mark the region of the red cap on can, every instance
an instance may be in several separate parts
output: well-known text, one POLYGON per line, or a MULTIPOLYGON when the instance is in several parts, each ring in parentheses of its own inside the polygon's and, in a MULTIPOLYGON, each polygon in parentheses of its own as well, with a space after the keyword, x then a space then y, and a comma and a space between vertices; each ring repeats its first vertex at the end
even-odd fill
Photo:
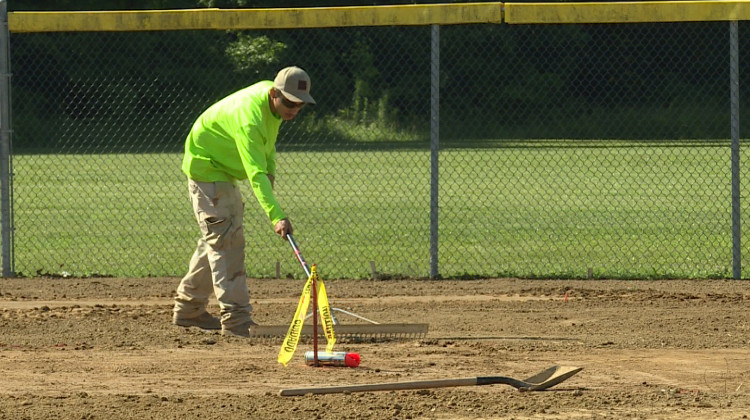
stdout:
POLYGON ((345 365, 348 367, 353 367, 351 368, 357 367, 360 363, 360 357, 358 353, 347 353, 345 356, 345 365))

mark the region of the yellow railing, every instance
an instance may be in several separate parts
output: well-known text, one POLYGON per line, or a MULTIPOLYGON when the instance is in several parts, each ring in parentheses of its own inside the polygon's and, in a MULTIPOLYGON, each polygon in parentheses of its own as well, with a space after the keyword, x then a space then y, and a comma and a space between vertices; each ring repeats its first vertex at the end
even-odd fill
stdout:
POLYGON ((349 7, 253 9, 191 9, 169 10, 49 12, 9 12, 8 17, 9 31, 14 32, 127 31, 198 30, 312 28, 365 26, 395 26, 473 24, 484 23, 533 24, 670 22, 750 20, 750 0, 721 0, 710 1, 562 3, 519 3, 507 2, 349 7))
POLYGON ((505 3, 505 14, 504 21, 509 24, 617 23, 664 22, 719 21, 750 20, 750 2, 729 0, 728 1, 685 1, 665 2, 659 1, 637 2, 565 3, 505 3))
POLYGON ((311 8, 293 9, 289 8, 267 9, 198 9, 176 10, 60 12, 11 12, 8 17, 9 31, 14 32, 116 31, 206 30, 247 29, 315 28, 364 26, 400 26, 442 24, 502 23, 502 3, 465 3, 460 4, 407 5, 391 6, 311 8))

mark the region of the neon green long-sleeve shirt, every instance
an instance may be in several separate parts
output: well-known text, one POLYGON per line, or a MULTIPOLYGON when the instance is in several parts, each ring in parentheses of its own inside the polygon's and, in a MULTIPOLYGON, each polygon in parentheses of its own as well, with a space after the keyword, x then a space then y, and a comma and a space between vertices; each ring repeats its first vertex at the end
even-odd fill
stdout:
POLYGON ((274 224, 286 217, 274 196, 268 174, 275 176, 275 146, 282 119, 271 112, 269 92, 273 85, 273 81, 262 81, 238 91, 222 99, 203 112, 195 122, 186 140, 182 170, 189 178, 199 182, 215 182, 219 181, 236 183, 237 180, 248 179, 258 201, 270 220, 274 224))

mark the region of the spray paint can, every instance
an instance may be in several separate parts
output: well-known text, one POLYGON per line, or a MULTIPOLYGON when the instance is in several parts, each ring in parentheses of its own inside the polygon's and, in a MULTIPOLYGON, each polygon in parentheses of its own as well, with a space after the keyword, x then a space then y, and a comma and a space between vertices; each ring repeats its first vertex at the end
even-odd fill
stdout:
MULTIPOLYGON (((319 365, 322 366, 345 367, 351 367, 353 368, 358 366, 360 362, 360 357, 358 353, 344 352, 332 352, 318 351, 317 356, 319 365)), ((315 354, 314 351, 307 351, 304 356, 306 365, 314 366, 314 358, 315 354)))

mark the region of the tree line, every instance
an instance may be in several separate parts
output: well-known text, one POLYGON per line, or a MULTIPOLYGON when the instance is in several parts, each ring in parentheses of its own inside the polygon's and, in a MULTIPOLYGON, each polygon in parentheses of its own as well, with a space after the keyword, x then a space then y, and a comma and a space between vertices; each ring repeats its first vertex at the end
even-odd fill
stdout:
MULTIPOLYGON (((354 141, 362 131, 340 127, 374 126, 391 136, 420 141, 429 136, 430 30, 425 27, 381 27, 259 31, 182 31, 158 33, 124 33, 12 34, 11 55, 15 131, 38 130, 38 126, 59 127, 62 118, 74 120, 106 118, 108 112, 119 112, 117 103, 128 103, 131 111, 185 125, 207 104, 194 98, 217 98, 237 88, 239 82, 266 78, 281 66, 304 56, 304 67, 324 70, 315 77, 316 86, 337 86, 316 108, 316 116, 328 125, 308 121, 303 127, 310 137, 354 141), (141 80, 137 86, 118 86, 117 80, 141 80), (336 123, 340 129, 332 134, 330 124, 336 123)), ((726 22, 695 23, 606 25, 460 25, 441 30, 440 56, 441 134, 444 138, 477 137, 548 138, 552 137, 717 138, 728 130, 723 114, 728 106, 728 34, 726 22), (687 119, 678 116, 694 111, 696 97, 702 98, 703 118, 687 119), (605 116, 615 115, 623 122, 616 132, 605 116), (639 123, 646 112, 653 119, 646 127, 639 123), (489 103, 491 114, 502 118, 487 120, 489 103), (572 111, 581 118, 572 122, 572 111)), ((181 0, 145 0, 136 3, 122 0, 22 0, 8 2, 9 10, 105 10, 219 7, 312 7, 311 1, 181 0)), ((314 6, 373 5, 363 1, 316 1, 314 6)), ((19 148, 38 149, 45 135, 19 142, 19 148)), ((741 53, 749 42, 741 39, 741 53)))

